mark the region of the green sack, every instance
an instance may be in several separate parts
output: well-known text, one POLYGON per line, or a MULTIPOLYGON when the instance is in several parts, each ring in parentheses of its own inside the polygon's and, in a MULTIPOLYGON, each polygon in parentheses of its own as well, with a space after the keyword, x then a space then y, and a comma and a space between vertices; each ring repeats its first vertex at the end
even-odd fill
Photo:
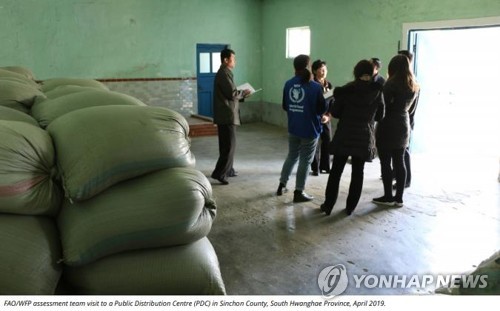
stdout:
POLYGON ((32 106, 31 113, 38 122, 43 129, 54 120, 65 114, 79 109, 97 106, 120 105, 127 105, 146 106, 141 101, 131 96, 117 92, 107 91, 99 89, 92 89, 89 90, 73 93, 58 97, 54 99, 47 99, 41 102, 37 102, 32 106))
POLYGON ((65 266, 63 274, 64 279, 73 294, 96 295, 225 295, 225 289, 221 274, 217 256, 208 238, 204 238, 196 242, 180 246, 130 251, 103 258, 91 264, 80 267, 71 267, 65 266))
POLYGON ((2 102, 14 101, 22 104, 29 108, 31 107, 34 101, 37 96, 46 97, 41 91, 36 88, 26 84, 17 81, 9 80, 0 80, 0 105, 4 105, 2 102))
POLYGON ((15 121, 20 121, 39 127, 38 122, 32 117, 26 113, 20 111, 15 109, 3 106, 0 106, 0 120, 15 121))
POLYGON ((62 202, 62 191, 59 185, 55 180, 56 172, 53 144, 51 139, 47 132, 38 127, 29 124, 25 122, 0 120, 0 213, 9 213, 29 215, 55 215, 58 211, 62 202))
POLYGON ((66 265, 78 266, 90 263, 102 257, 129 250, 187 244, 206 236, 210 232, 216 213, 216 205, 212 195, 211 184, 201 172, 191 168, 172 168, 155 172, 117 184, 96 196, 80 203, 71 204, 65 201, 58 218, 58 222, 63 248, 64 261, 66 265))
POLYGON ((55 224, 53 220, 42 216, 25 216, 0 214, 0 252, 0 295, 53 295, 57 286, 62 270, 62 264, 58 263, 61 253, 59 241, 55 224))
POLYGON ((71 201, 81 201, 92 197, 119 182, 161 169, 176 167, 194 167, 195 162, 194 157, 190 150, 189 129, 187 122, 180 114, 167 108, 144 106, 105 106, 80 109, 66 114, 53 121, 47 128, 54 141, 57 153, 58 165, 66 195, 71 201))
POLYGON ((104 84, 98 81, 93 79, 73 78, 52 78, 42 81, 42 91, 45 93, 50 91, 60 86, 65 85, 71 85, 91 87, 99 89, 108 90, 110 89, 104 84))
POLYGON ((31 70, 25 67, 19 66, 6 66, 4 67, 0 67, 0 69, 5 70, 7 70, 21 75, 26 78, 30 80, 35 80, 35 76, 31 70))

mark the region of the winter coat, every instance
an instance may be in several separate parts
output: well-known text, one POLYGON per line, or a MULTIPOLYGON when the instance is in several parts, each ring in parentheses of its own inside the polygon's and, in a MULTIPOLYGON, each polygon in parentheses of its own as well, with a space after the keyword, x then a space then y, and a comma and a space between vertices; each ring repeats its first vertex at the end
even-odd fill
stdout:
POLYGON ((335 133, 330 146, 330 153, 335 155, 352 156, 366 160, 370 160, 374 158, 376 152, 375 145, 374 126, 375 122, 383 117, 384 111, 384 103, 382 93, 382 86, 378 83, 371 81, 356 80, 343 86, 334 89, 334 101, 330 108, 330 114, 335 118, 339 119, 335 133))
POLYGON ((393 81, 388 80, 383 89, 385 105, 385 115, 383 119, 378 122, 376 132, 376 145, 379 150, 387 150, 402 149, 407 147, 409 143, 410 129, 410 121, 409 112, 413 111, 416 106, 418 92, 412 91, 393 81))

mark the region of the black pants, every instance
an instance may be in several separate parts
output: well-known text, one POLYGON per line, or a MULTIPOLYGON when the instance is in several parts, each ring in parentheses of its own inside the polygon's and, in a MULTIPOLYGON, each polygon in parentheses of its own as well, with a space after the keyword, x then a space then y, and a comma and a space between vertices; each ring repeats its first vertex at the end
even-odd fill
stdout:
POLYGON ((218 132, 219 154, 219 158, 216 165, 211 177, 225 179, 233 167, 234 156, 236 145, 236 125, 217 125, 218 132))
POLYGON ((384 196, 388 198, 392 198, 392 183, 393 175, 396 179, 396 195, 393 197, 398 201, 402 201, 403 194, 405 186, 406 176, 406 170, 404 158, 405 158, 405 147, 400 149, 386 150, 378 150, 379 159, 381 164, 382 178, 384 189, 384 196), (392 169, 391 166, 391 159, 392 161, 392 169))
MULTIPOLYGON (((344 156, 334 155, 331 170, 329 176, 325 193, 325 206, 329 208, 334 206, 338 198, 339 186, 342 173, 347 162, 348 156, 344 156)), ((346 205, 346 209, 354 210, 358 203, 361 195, 363 185, 365 160, 355 157, 351 157, 352 167, 351 180, 346 205)))
POLYGON ((314 172, 319 172, 323 171, 330 172, 330 162, 329 145, 331 141, 331 136, 330 127, 323 125, 323 130, 321 134, 317 145, 315 154, 313 160, 311 164, 311 170, 314 172))
POLYGON ((406 174, 405 185, 406 185, 410 186, 411 182, 411 166, 410 151, 408 146, 406 149, 405 147, 404 160, 406 170, 406 174))

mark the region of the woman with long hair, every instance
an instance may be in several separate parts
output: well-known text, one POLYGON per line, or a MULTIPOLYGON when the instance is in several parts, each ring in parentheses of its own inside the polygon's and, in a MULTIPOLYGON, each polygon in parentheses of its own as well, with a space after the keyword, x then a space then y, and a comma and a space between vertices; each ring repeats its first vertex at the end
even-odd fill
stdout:
POLYGON ((406 176, 406 170, 404 160, 405 149, 409 146, 410 126, 410 119, 409 114, 415 108, 419 91, 419 87, 410 66, 409 59, 404 55, 396 55, 391 60, 388 66, 388 78, 383 89, 385 104, 386 105, 385 116, 378 124, 376 130, 376 144, 381 165, 382 177, 384 189, 384 195, 378 198, 374 198, 372 201, 377 204, 402 207, 406 176), (393 173, 396 179, 396 194, 393 195, 392 183, 393 173), (393 170, 391 168, 391 162, 392 160, 393 170))
POLYGON ((346 204, 345 213, 350 216, 358 204, 361 195, 364 176, 364 166, 366 161, 371 161, 375 154, 375 121, 383 117, 384 107, 381 84, 373 81, 374 64, 367 60, 360 60, 353 69, 354 81, 350 82, 343 86, 334 88, 333 103, 329 108, 329 113, 335 118, 339 119, 336 131, 330 145, 330 152, 334 155, 325 193, 325 200, 320 208, 326 215, 330 215, 338 197, 340 180, 345 166, 350 156, 352 165, 351 180, 346 204))

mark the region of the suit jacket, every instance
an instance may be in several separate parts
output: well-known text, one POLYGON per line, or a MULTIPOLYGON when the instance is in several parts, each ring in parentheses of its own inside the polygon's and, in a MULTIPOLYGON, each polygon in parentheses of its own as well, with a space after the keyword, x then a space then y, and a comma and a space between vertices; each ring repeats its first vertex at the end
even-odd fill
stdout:
POLYGON ((239 101, 241 92, 237 90, 233 80, 233 73, 228 67, 223 64, 219 69, 215 77, 213 99, 213 105, 214 123, 222 125, 241 125, 239 114, 239 101))

